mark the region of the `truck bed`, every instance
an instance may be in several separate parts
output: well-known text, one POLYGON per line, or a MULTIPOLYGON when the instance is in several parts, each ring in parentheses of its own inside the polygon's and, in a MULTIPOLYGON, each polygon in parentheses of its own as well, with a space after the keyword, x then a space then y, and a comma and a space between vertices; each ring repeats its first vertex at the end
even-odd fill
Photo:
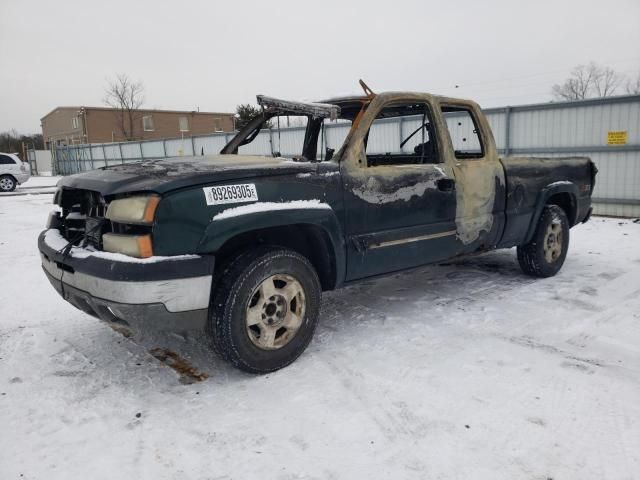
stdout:
POLYGON ((557 204, 565 209, 571 226, 584 221, 589 214, 591 207, 591 194, 594 187, 596 167, 588 157, 562 157, 548 158, 509 156, 499 159, 505 171, 506 221, 504 233, 498 247, 508 247, 522 244, 528 241, 531 234, 532 218, 537 215, 547 200, 551 199, 551 203, 557 204))

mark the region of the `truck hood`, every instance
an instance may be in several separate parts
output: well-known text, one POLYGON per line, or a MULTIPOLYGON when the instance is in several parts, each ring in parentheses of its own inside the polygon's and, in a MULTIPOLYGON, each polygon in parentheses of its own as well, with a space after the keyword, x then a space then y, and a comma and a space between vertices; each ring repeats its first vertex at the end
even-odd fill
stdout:
POLYGON ((240 179, 246 179, 263 176, 293 174, 316 171, 317 164, 312 162, 299 162, 288 159, 262 156, 238 155, 211 155, 207 156, 179 157, 130 163, 108 167, 65 177, 59 181, 58 186, 90 190, 100 192, 103 196, 144 191, 162 194, 175 189, 240 179))

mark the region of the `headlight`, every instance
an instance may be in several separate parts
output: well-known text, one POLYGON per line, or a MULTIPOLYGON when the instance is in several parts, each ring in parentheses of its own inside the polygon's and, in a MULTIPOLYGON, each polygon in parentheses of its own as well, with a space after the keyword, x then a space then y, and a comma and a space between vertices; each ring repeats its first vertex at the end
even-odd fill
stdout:
POLYGON ((161 197, 153 195, 154 196, 135 196, 113 200, 109 205, 105 216, 109 220, 120 223, 150 224, 153 223, 155 212, 161 197))
POLYGON ((150 235, 130 235, 109 233, 105 233, 102 237, 103 246, 103 250, 107 252, 119 253, 138 258, 145 258, 153 256, 151 237, 150 235))

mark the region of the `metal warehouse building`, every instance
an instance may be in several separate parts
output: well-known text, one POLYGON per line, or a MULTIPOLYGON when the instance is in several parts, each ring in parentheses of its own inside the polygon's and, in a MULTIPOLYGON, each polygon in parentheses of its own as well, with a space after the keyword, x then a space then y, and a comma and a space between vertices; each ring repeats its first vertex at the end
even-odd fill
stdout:
POLYGON ((551 157, 577 155, 590 157, 596 164, 599 170, 594 193, 595 213, 603 215, 626 216, 640 216, 640 96, 621 96, 569 102, 528 105, 491 109, 485 111, 494 132, 498 148, 506 155, 551 156, 551 157))
MULTIPOLYGON (((594 196, 594 213, 604 215, 640 217, 640 95, 633 95, 563 102, 501 107, 484 110, 493 130, 497 146, 502 155, 519 155, 548 157, 575 156, 587 156, 593 159, 599 169, 594 196)), ((125 162, 181 155, 217 154, 233 134, 222 133, 181 139, 170 139, 135 142, 84 145, 59 148, 54 150, 57 173, 66 174, 125 162)), ((241 148, 239 153, 270 154, 277 150, 284 155, 300 153, 291 150, 300 143, 304 133, 304 126, 273 130, 265 130, 250 144, 241 148)), ((415 128, 412 120, 387 119, 381 126, 395 145, 399 145, 401 137, 415 128)), ((349 129, 349 123, 328 124, 325 130, 325 145, 331 148, 339 148, 349 129)))

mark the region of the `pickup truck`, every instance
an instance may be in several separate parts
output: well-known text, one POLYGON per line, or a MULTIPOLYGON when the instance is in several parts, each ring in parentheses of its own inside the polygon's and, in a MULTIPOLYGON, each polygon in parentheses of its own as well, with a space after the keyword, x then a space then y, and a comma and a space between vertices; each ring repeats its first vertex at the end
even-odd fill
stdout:
POLYGON ((55 208, 38 240, 44 273, 63 298, 86 313, 106 321, 124 323, 135 329, 201 330, 210 341, 211 347, 223 358, 244 371, 259 373, 274 371, 293 362, 308 346, 319 318, 321 293, 367 278, 499 248, 517 247, 517 259, 524 273, 544 278, 558 273, 568 252, 570 228, 589 219, 596 168, 588 158, 500 158, 487 120, 475 102, 421 93, 397 92, 374 93, 365 88, 365 94, 313 103, 293 102, 258 95, 261 113, 246 124, 217 155, 169 158, 112 166, 63 178, 54 197, 55 208), (273 128, 292 117, 305 129, 297 145, 287 131, 273 131, 270 137, 286 141, 272 145, 272 154, 251 155, 252 145, 266 124, 273 128), (334 125, 346 133, 336 140, 334 125))

